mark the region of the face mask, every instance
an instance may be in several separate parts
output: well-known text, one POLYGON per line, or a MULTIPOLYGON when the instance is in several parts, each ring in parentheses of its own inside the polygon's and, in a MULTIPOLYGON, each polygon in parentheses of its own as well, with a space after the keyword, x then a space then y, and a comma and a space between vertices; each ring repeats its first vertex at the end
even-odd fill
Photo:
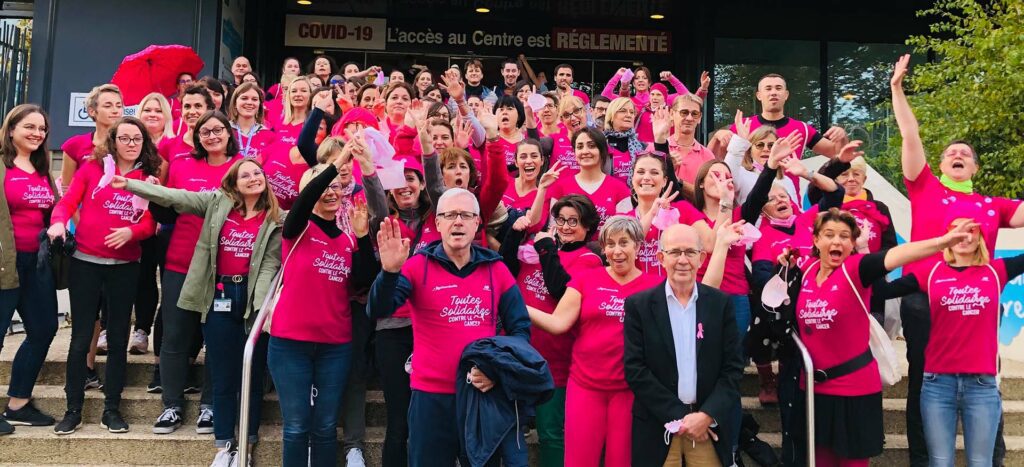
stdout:
POLYGON ((529 264, 539 264, 539 255, 534 246, 532 245, 521 245, 518 250, 518 259, 524 263, 529 264))
POLYGON ((788 228, 792 227, 797 219, 797 215, 792 214, 785 219, 778 219, 768 216, 766 217, 769 221, 770 225, 788 228))
POLYGON ((761 238, 762 234, 758 228, 751 224, 744 224, 741 229, 741 236, 736 244, 744 247, 744 248, 748 247, 761 238))
POLYGON ((101 178, 98 182, 92 193, 92 197, 94 198, 97 192, 108 185, 109 185, 115 175, 115 163, 112 155, 108 154, 103 159, 103 174, 101 178))
POLYGON ((765 285, 762 291, 761 300, 763 306, 770 311, 775 312, 775 309, 783 305, 788 305, 790 302, 790 298, 788 295, 788 285, 784 277, 788 271, 788 268, 784 268, 779 274, 773 276, 765 285))
POLYGON ((662 231, 666 230, 670 227, 679 223, 680 213, 676 208, 672 207, 668 209, 660 208, 652 222, 652 225, 662 231))
POLYGON ((664 440, 666 445, 670 445, 670 439, 671 435, 678 433, 682 426, 682 420, 674 420, 665 424, 665 429, 664 440))

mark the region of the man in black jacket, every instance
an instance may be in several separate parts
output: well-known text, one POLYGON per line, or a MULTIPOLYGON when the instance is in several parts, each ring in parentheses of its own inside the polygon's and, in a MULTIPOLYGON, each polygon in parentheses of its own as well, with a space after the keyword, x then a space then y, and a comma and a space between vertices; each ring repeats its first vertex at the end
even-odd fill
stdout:
POLYGON ((739 383, 742 373, 737 328, 732 304, 727 294, 696 282, 697 271, 707 256, 693 227, 680 224, 667 229, 662 235, 658 257, 666 271, 666 283, 627 298, 625 305, 625 377, 635 395, 632 426, 632 465, 641 466, 672 465, 703 466, 733 465, 731 440, 738 426, 729 426, 729 419, 739 400, 739 383), (666 423, 682 421, 678 431, 665 443, 666 423))

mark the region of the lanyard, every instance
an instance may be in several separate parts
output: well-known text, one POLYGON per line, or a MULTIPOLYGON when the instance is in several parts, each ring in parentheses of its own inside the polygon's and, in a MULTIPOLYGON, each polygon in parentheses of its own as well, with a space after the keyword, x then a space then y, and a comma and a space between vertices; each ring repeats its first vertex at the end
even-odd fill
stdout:
POLYGON ((238 136, 238 140, 243 158, 249 158, 249 150, 251 146, 252 140, 255 134, 262 129, 262 125, 257 122, 250 130, 248 134, 243 133, 237 124, 232 125, 236 130, 238 136), (243 143, 243 137, 248 138, 243 143))

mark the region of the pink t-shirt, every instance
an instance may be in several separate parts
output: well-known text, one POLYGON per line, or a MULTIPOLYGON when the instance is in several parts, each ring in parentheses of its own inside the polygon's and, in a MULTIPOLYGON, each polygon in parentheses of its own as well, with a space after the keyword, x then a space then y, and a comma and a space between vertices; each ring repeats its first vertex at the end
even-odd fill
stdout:
MULTIPOLYGON (((182 189, 195 192, 211 192, 219 189, 222 179, 233 163, 241 158, 238 154, 219 166, 211 166, 204 160, 198 160, 192 157, 181 158, 170 167, 167 183, 167 187, 182 189)), ((169 243, 165 267, 169 270, 186 275, 201 232, 203 218, 192 214, 181 214, 177 219, 169 243)))
MULTIPOLYGON (((90 161, 81 165, 73 178, 68 191, 54 209, 51 218, 52 223, 67 223, 74 215, 77 210, 80 214, 75 233, 78 251, 93 256, 130 262, 139 261, 141 254, 140 241, 155 234, 156 225, 148 210, 138 211, 133 208, 132 202, 133 194, 124 190, 116 189, 109 185, 97 190, 98 183, 104 174, 99 162, 90 161), (116 250, 105 245, 105 238, 113 229, 127 227, 133 232, 131 240, 116 250)), ((116 173, 130 179, 142 180, 147 177, 139 168, 123 174, 115 168, 116 173)))
MULTIPOLYGON (((662 231, 655 226, 653 224, 648 231, 644 240, 637 251, 636 266, 646 274, 654 275, 659 277, 664 275, 664 270, 656 255, 659 250, 659 240, 662 231)), ((680 213, 680 219, 699 219, 699 212, 688 201, 679 201, 672 204, 680 213)), ((634 209, 625 214, 633 216, 639 220, 643 213, 639 213, 634 209)))
MULTIPOLYGON (((809 351, 815 369, 827 369, 843 363, 861 354, 869 348, 869 316, 858 300, 858 294, 865 305, 870 304, 871 294, 870 283, 866 286, 860 282, 859 267, 863 255, 850 255, 843 264, 853 283, 853 288, 843 272, 843 267, 833 271, 821 285, 817 284, 816 277, 820 268, 820 262, 813 261, 803 268, 804 274, 796 309, 797 323, 801 338, 809 351)), ((842 396, 859 396, 881 392, 882 386, 877 363, 873 358, 869 364, 849 374, 814 385, 815 393, 842 396)), ((805 387, 804 378, 801 374, 801 387, 805 387)))
MULTIPOLYGON (((731 295, 745 295, 749 293, 749 286, 745 270, 745 258, 746 248, 741 245, 732 245, 727 255, 720 290, 731 295)), ((691 225, 699 221, 705 221, 712 230, 715 226, 715 221, 707 217, 705 213, 695 210, 686 212, 680 211, 680 223, 691 225)), ((698 270, 698 280, 702 279, 707 270, 708 262, 706 260, 698 270)), ((733 209, 733 222, 739 221, 742 216, 740 209, 733 209)))
POLYGON ((80 165, 85 161, 92 159, 92 155, 95 149, 93 142, 94 132, 93 132, 73 136, 67 140, 61 147, 61 149, 67 157, 73 160, 80 165))
POLYGON ((580 186, 575 176, 562 178, 562 177, 547 190, 547 197, 549 201, 545 204, 550 205, 550 200, 557 200, 566 195, 573 194, 580 194, 588 197, 594 203, 600 218, 600 227, 611 216, 617 213, 617 206, 621 201, 630 197, 629 188, 620 180, 611 176, 605 176, 603 181, 593 193, 587 192, 580 186))
POLYGON ((168 162, 169 165, 173 164, 184 158, 191 158, 191 154, 194 150, 194 147, 184 141, 184 134, 179 134, 172 138, 166 138, 161 141, 158 147, 158 152, 161 157, 168 162))
POLYGON ((513 180, 508 186, 502 198, 502 202, 509 208, 513 208, 523 210, 529 209, 535 200, 538 192, 536 188, 533 189, 525 195, 519 195, 513 180))
POLYGON ((610 391, 629 390, 624 375, 624 301, 628 296, 654 286, 661 280, 658 276, 642 274, 627 284, 618 284, 606 270, 594 269, 584 277, 574 276, 568 286, 582 294, 580 314, 576 326, 578 334, 572 350, 572 361, 569 375, 575 382, 588 389, 610 391))
POLYGON ((693 184, 695 182, 699 168, 706 162, 715 159, 715 155, 706 147, 695 141, 692 147, 687 150, 678 145, 675 138, 669 138, 668 141, 671 155, 682 159, 682 164, 676 164, 676 174, 679 180, 693 184))
POLYGON ((264 105, 265 109, 265 121, 268 127, 277 127, 281 122, 283 117, 283 100, 278 97, 273 99, 266 101, 264 105))
POLYGON ((937 373, 997 374, 998 334, 1001 292, 1008 280, 1004 260, 998 259, 991 262, 990 266, 974 266, 957 270, 943 261, 936 262, 930 269, 928 277, 917 276, 921 289, 928 291, 931 320, 930 335, 925 352, 925 372, 937 373))
MULTIPOLYGON (((534 326, 531 330, 531 344, 548 362, 556 387, 565 387, 568 377, 575 332, 570 332, 555 336, 534 326)), ((551 296, 544 280, 540 264, 521 263, 519 273, 516 281, 520 286, 525 304, 547 313, 552 313, 559 302, 551 296)), ((558 251, 561 266, 572 276, 578 274, 583 278, 595 273, 605 274, 604 271, 589 270, 602 267, 601 259, 587 248, 583 247, 570 252, 558 251)))
POLYGON ((279 141, 295 146, 297 143, 297 139, 302 129, 303 123, 290 124, 280 123, 275 126, 274 131, 279 141))
MULTIPOLYGON (((931 171, 929 166, 925 165, 920 174, 914 181, 904 179, 911 207, 911 241, 918 241, 942 236, 949 230, 944 221, 949 207, 960 202, 969 202, 980 203, 984 215, 989 216, 981 231, 984 238, 990 257, 995 257, 994 252, 999 228, 1007 228, 1021 201, 998 197, 990 197, 975 193, 967 194, 947 189, 931 171)), ((917 268, 930 266, 943 257, 941 252, 928 258, 905 266, 904 273, 916 272, 918 277, 926 277, 924 272, 918 272, 917 268)))
MULTIPOLYGON (((778 121, 769 121, 765 120, 759 115, 745 118, 750 124, 750 132, 754 131, 758 128, 766 125, 775 128, 778 138, 781 139, 793 133, 798 133, 802 136, 800 149, 793 151, 798 159, 802 158, 805 150, 812 148, 822 137, 818 132, 811 124, 788 117, 784 117, 778 121)), ((797 197, 801 197, 799 178, 788 174, 787 175, 792 181, 795 188, 797 197)), ((729 130, 735 133, 736 129, 735 124, 731 124, 729 130)))
POLYGON ((53 208, 55 200, 49 181, 45 175, 37 172, 29 173, 16 166, 6 169, 4 184, 4 189, 8 208, 13 228, 15 247, 16 252, 35 253, 39 251, 39 243, 38 236, 41 230, 45 228, 44 221, 44 213, 53 208))
POLYGON ((352 318, 349 300, 351 286, 349 279, 352 272, 353 256, 358 249, 356 240, 345 233, 333 239, 328 236, 311 220, 303 236, 292 239, 283 239, 282 261, 287 260, 283 272, 281 293, 275 308, 270 330, 271 336, 301 341, 331 344, 342 344, 351 342, 352 332, 352 318))
POLYGON ((621 151, 609 145, 608 149, 612 162, 612 175, 621 181, 628 184, 630 176, 630 172, 632 163, 632 155, 628 152, 621 151))
POLYGON ((541 132, 542 136, 546 136, 552 138, 552 153, 550 157, 550 165, 557 161, 563 169, 560 173, 560 177, 564 178, 573 176, 579 172, 579 164, 576 159, 574 151, 567 128, 560 124, 560 132, 549 135, 545 135, 541 132))
POLYGON ((278 141, 278 137, 277 133, 268 128, 261 128, 260 130, 247 137, 237 130, 234 131, 239 144, 239 152, 243 157, 255 159, 262 163, 265 159, 264 151, 278 141))
POLYGON ((501 148, 503 153, 506 167, 510 167, 509 172, 515 172, 516 147, 518 143, 514 143, 507 140, 503 137, 499 137, 494 144, 501 148))
POLYGON ((237 210, 231 210, 223 225, 219 236, 217 260, 217 275, 248 275, 250 270, 250 263, 255 241, 266 215, 265 211, 249 219, 245 219, 237 210))
POLYGON ((751 262, 770 261, 773 265, 786 247, 797 249, 797 266, 802 267, 813 259, 812 255, 813 239, 812 233, 813 225, 818 213, 818 208, 815 206, 806 212, 799 214, 794 226, 794 233, 791 235, 771 225, 767 217, 762 216, 759 230, 763 237, 753 244, 751 253, 751 262))
POLYGON ((263 152, 264 158, 263 167, 266 179, 274 194, 277 198, 282 209, 288 210, 298 197, 299 191, 298 187, 302 176, 310 167, 304 162, 296 164, 291 161, 290 151, 295 145, 279 141, 266 148, 263 152))
POLYGON ((454 394, 457 381, 462 380, 456 373, 461 354, 466 345, 476 340, 496 335, 498 306, 502 295, 516 284, 504 263, 494 262, 478 265, 475 271, 465 278, 454 275, 436 261, 431 260, 425 255, 414 255, 403 265, 401 272, 413 286, 408 301, 412 308, 413 346, 411 388, 431 393, 454 394))

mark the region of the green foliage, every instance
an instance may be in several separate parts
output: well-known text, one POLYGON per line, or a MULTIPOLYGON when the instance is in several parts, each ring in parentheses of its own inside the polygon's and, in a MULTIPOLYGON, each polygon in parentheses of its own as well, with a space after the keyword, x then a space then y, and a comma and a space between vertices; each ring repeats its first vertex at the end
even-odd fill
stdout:
MULTIPOLYGON (((981 156, 981 170, 974 179, 976 190, 987 194, 1016 197, 1024 190, 1024 65, 1024 0, 938 0, 933 7, 919 12, 919 16, 933 17, 929 35, 912 37, 906 42, 921 53, 932 52, 937 59, 933 62, 912 64, 907 87, 911 105, 920 124, 921 134, 932 167, 936 167, 943 148, 952 140, 961 139, 970 142, 981 156)), ((902 189, 903 183, 899 178, 900 138, 898 132, 892 132, 886 150, 872 161, 891 182, 902 189)), ((874 123, 877 127, 896 125, 891 119, 874 123)))

